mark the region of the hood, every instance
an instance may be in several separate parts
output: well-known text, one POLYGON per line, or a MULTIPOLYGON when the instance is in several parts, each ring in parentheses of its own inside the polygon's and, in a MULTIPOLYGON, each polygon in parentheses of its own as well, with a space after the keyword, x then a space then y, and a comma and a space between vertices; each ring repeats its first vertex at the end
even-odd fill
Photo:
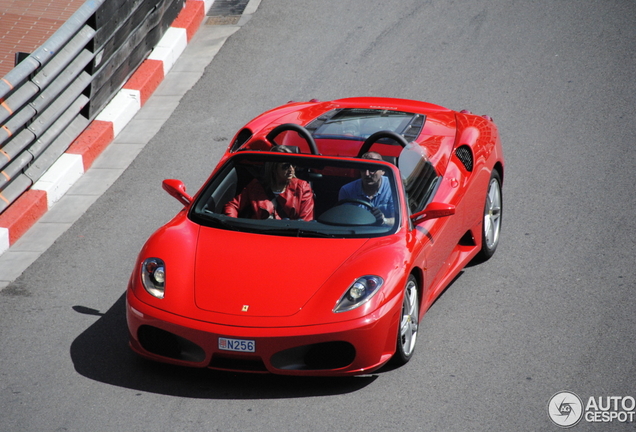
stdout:
POLYGON ((286 237, 244 233, 202 227, 197 244, 195 271, 195 303, 201 309, 213 312, 250 317, 279 317, 290 316, 298 312, 340 266, 365 243, 368 239, 334 239, 286 237))

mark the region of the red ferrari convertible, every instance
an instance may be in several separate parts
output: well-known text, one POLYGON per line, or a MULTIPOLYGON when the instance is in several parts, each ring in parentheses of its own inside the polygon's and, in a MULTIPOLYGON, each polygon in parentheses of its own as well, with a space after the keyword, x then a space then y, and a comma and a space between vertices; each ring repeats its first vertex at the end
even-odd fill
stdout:
POLYGON ((484 260, 493 256, 500 239, 504 160, 497 128, 491 118, 417 101, 387 98, 351 98, 331 101, 292 102, 259 115, 237 133, 205 185, 192 197, 179 180, 165 180, 162 187, 185 206, 171 221, 154 233, 141 250, 127 288, 127 319, 132 350, 149 359, 180 365, 234 371, 303 375, 357 375, 377 370, 391 360, 397 364, 407 363, 415 351, 419 323, 427 309, 471 259, 484 260))

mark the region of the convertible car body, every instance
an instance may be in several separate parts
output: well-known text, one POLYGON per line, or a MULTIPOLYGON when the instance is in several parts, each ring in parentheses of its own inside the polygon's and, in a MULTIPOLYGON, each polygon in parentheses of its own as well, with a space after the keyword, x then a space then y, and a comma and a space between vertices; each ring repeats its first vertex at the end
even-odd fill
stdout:
POLYGON ((179 365, 235 371, 304 375, 353 375, 371 373, 391 360, 403 365, 413 356, 422 315, 471 259, 488 260, 497 248, 500 233, 504 160, 497 128, 490 117, 460 112, 423 102, 386 98, 354 98, 331 101, 292 102, 259 115, 237 133, 208 180, 193 197, 179 180, 165 180, 162 187, 185 206, 172 220, 152 235, 139 254, 127 290, 127 318, 132 350, 147 358, 179 365), (261 219, 227 214, 227 205, 253 182, 260 182, 269 166, 295 167, 295 176, 307 185, 313 205, 313 215, 304 219, 284 218, 261 219), (390 216, 378 221, 373 206, 356 199, 342 199, 340 190, 364 174, 380 172, 393 208, 390 216), (370 150, 381 156, 380 160, 360 158, 370 150), (282 144, 288 152, 269 151, 282 144))

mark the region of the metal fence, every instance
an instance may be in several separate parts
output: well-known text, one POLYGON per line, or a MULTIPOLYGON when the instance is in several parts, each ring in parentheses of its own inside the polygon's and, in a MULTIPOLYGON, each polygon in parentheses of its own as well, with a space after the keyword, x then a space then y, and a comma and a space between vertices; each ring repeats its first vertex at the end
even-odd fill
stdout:
POLYGON ((71 18, 38 49, 22 61, 0 81, 0 214, 45 173, 113 97, 156 45, 184 6, 186 0, 87 0, 71 18))

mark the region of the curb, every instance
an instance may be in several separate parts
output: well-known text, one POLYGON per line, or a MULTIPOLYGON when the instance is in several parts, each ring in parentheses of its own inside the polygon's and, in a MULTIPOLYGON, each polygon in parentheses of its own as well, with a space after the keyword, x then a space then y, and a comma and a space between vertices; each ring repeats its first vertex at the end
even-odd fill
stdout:
POLYGON ((124 128, 141 108, 163 80, 199 28, 214 0, 186 0, 185 6, 148 57, 138 68, 106 107, 73 142, 66 151, 36 183, 0 215, 0 255, 6 251, 40 219, 70 188, 90 167, 95 160, 124 128))

